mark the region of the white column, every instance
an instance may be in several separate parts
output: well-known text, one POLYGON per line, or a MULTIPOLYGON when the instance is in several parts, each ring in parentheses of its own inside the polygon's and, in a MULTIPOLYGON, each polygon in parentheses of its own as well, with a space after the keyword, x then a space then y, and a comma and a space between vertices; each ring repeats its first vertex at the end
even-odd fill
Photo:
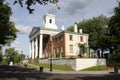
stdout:
POLYGON ((36 51, 35 55, 36 54, 35 58, 37 58, 38 54, 38 38, 36 36, 36 44, 35 42, 36 48, 36 49, 35 53, 36 51))
POLYGON ((43 36, 44 35, 40 34, 40 38, 39 41, 40 39, 39 43, 40 41, 39 48, 39 58, 42 58, 43 46, 43 36))
POLYGON ((31 55, 33 54, 31 52, 33 51, 31 50, 32 48, 31 49, 32 44, 30 40, 29 45, 29 58, 33 57, 31 55))
POLYGON ((34 59, 34 40, 32 40, 32 59, 34 59))
POLYGON ((32 41, 34 40, 31 40, 31 58, 32 60, 33 50, 33 42, 32 41))

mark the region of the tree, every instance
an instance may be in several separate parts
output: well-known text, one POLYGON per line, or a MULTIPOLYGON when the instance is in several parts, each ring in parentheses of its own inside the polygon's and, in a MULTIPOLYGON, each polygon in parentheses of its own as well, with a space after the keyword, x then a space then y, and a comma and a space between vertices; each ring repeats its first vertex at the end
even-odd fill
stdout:
MULTIPOLYGON (((56 5, 56 6, 59 10, 60 8, 61 7, 57 6, 58 0, 14 0, 14 4, 13 2, 14 5, 18 3, 21 7, 24 7, 26 4, 26 7, 28 10, 30 14, 34 12, 32 11, 36 10, 30 7, 33 7, 35 5, 39 4, 42 5, 48 5, 50 3, 56 5)), ((2 2, 6 1, 7 3, 7 0, 1 0, 0 2, 2 2)))
POLYGON ((25 55, 22 53, 19 55, 21 56, 21 60, 24 60, 25 59, 25 55))
POLYGON ((74 30, 73 26, 69 26, 71 27, 67 28, 67 30, 73 32, 74 30))
POLYGON ((21 58, 21 56, 18 52, 18 51, 13 48, 7 48, 9 49, 5 49, 5 56, 8 62, 7 63, 9 63, 10 61, 14 61, 12 62, 16 63, 20 62, 21 58))
POLYGON ((80 57, 85 54, 83 53, 86 53, 87 49, 86 44, 83 44, 79 43, 78 46, 80 50, 80 53, 79 55, 80 57))
POLYGON ((10 18, 12 14, 11 8, 10 8, 8 3, 1 2, 4 0, 1 0, 0 3, 0 46, 7 44, 9 44, 14 40, 16 40, 14 39, 18 36, 15 34, 19 31, 15 28, 15 24, 14 23, 10 21, 10 18))
MULTIPOLYGON (((78 31, 79 29, 83 29, 83 33, 85 33, 89 34, 89 47, 92 49, 96 51, 96 50, 101 49, 103 54, 103 51, 107 49, 106 44, 105 43, 107 39, 106 40, 107 36, 106 38, 107 31, 107 27, 109 20, 110 19, 102 15, 100 16, 96 17, 92 17, 94 18, 88 20, 84 20, 78 23, 77 22, 78 27, 78 31)), ((73 25, 72 27, 68 28, 68 30, 73 31, 75 31, 73 29, 73 25)))
POLYGON ((120 52, 120 2, 118 2, 119 6, 114 8, 114 15, 110 18, 109 27, 108 25, 109 35, 108 33, 109 39, 109 43, 108 41, 109 45, 110 53, 113 53, 114 50, 117 54, 118 53, 120 52))

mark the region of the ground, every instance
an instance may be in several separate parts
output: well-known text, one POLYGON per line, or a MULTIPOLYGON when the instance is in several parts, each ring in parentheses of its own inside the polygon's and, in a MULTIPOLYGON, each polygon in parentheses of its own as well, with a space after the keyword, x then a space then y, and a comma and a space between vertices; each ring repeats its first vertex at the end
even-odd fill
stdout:
POLYGON ((62 72, 61 73, 57 72, 53 72, 55 71, 51 72, 40 72, 33 69, 24 68, 15 66, 1 65, 0 66, 0 80, 119 80, 120 78, 120 74, 112 73, 102 73, 92 72, 90 73, 86 72, 86 73, 73 72, 69 73, 71 72, 64 72, 66 73, 62 72))

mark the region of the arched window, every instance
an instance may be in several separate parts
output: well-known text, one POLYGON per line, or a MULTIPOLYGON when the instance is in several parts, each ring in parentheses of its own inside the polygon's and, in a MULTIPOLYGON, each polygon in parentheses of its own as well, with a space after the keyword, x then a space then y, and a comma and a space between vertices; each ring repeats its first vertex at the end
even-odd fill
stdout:
POLYGON ((52 19, 49 19, 49 23, 52 23, 52 19))

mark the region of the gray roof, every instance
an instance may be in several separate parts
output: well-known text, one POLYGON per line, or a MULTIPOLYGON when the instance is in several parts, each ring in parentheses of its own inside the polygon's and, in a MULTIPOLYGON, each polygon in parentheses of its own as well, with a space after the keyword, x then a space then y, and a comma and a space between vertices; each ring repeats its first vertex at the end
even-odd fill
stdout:
POLYGON ((85 33, 80 33, 76 32, 78 33, 69 31, 64 30, 66 31, 61 30, 48 28, 42 27, 33 27, 33 28, 30 33, 29 36, 30 37, 35 34, 35 33, 40 31, 41 30, 45 30, 52 31, 61 32, 56 35, 58 35, 62 33, 66 33, 79 35, 89 35, 85 33))

